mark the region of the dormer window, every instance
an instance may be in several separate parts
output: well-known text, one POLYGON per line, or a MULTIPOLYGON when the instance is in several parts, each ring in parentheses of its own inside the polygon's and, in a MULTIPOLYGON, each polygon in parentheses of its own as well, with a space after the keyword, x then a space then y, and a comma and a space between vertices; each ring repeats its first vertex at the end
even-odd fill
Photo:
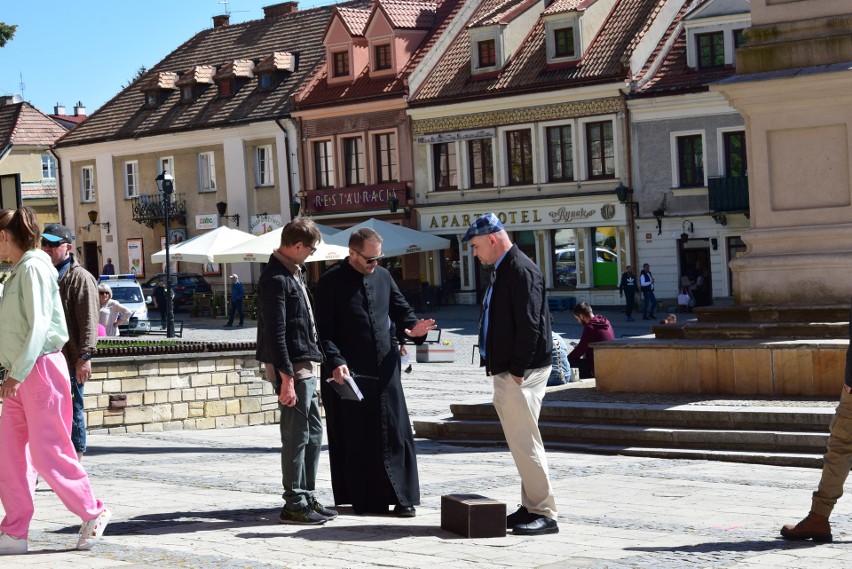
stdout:
POLYGON ((698 68, 702 69, 723 67, 725 63, 724 40, 724 33, 721 31, 709 33, 695 34, 698 58, 698 68))
POLYGON ((341 77, 348 76, 350 72, 349 69, 349 55, 347 51, 340 51, 332 53, 332 62, 333 60, 332 73, 332 77, 341 77))
POLYGON ((181 88, 181 102, 186 103, 192 102, 194 95, 194 91, 192 86, 185 86, 181 88))
POLYGON ((149 91, 145 93, 145 103, 146 107, 151 108, 157 107, 160 101, 160 93, 157 91, 149 91))
POLYGON ((227 79, 219 82, 218 85, 218 93, 220 97, 231 97, 234 93, 234 79, 227 79))
POLYGON ((157 72, 141 83, 140 88, 144 95, 145 99, 145 107, 151 109, 155 108, 163 102, 168 96, 170 91, 174 90, 176 86, 177 74, 172 72, 157 72))
POLYGON ((273 78, 272 73, 264 73, 259 76, 258 83, 260 88, 265 89, 269 89, 273 87, 273 78))
POLYGON ((574 31, 573 27, 566 27, 554 30, 554 54, 556 58, 569 57, 574 57, 575 53, 574 35, 574 31))
POLYGON ((477 47, 477 68, 487 68, 496 66, 496 44, 495 40, 491 39, 478 42, 477 47))
POLYGON ((374 49, 374 70, 386 70, 392 68, 391 53, 391 46, 388 44, 383 44, 381 45, 376 45, 374 49))

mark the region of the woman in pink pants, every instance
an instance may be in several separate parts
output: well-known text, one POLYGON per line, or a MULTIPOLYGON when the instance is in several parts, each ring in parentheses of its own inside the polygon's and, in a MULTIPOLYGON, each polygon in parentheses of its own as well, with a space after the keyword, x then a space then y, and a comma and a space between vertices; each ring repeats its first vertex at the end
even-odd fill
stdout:
POLYGON ((98 542, 112 514, 93 495, 87 474, 77 459, 70 435, 72 409, 68 368, 60 350, 69 337, 57 285, 57 274, 48 255, 38 248, 40 230, 35 212, 29 207, 16 210, 0 209, 0 260, 14 264, 0 299, 0 364, 4 369, 5 379, 0 387, 0 397, 3 401, 0 417, 0 497, 5 515, 0 525, 0 555, 27 553, 28 547, 28 529, 34 513, 33 499, 37 472, 47 482, 67 508, 83 520, 76 548, 82 550, 90 549, 98 542))

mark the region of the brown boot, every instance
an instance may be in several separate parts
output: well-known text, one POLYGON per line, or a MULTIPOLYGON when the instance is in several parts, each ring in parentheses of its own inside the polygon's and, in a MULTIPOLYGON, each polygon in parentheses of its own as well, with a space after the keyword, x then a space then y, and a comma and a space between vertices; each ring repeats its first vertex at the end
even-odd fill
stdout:
POLYGON ((782 527, 781 534, 786 540, 804 540, 811 539, 815 542, 820 543, 833 542, 830 523, 828 517, 812 512, 810 512, 806 518, 794 526, 789 524, 782 527))

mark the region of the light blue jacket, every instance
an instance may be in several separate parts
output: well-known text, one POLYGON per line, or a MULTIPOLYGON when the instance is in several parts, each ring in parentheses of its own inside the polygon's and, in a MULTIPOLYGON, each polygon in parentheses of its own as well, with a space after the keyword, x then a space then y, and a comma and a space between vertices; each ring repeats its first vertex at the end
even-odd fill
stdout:
POLYGON ((38 357, 48 353, 59 351, 69 338, 63 309, 59 294, 56 271, 49 256, 41 250, 35 249, 26 252, 21 259, 13 268, 9 278, 5 281, 0 308, 0 365, 8 370, 11 378, 23 382, 32 370, 38 357))

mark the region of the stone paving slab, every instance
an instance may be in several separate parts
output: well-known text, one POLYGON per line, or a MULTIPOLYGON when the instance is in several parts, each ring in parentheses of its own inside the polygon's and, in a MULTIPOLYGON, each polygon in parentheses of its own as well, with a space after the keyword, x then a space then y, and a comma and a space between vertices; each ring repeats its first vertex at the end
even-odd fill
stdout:
MULTIPOLYGON (((559 509, 560 534, 529 538, 465 539, 440 529, 440 495, 473 491, 505 502, 512 512, 519 499, 519 481, 508 452, 502 448, 460 448, 418 439, 418 449, 423 501, 416 518, 361 517, 342 507, 340 518, 320 527, 290 526, 276 523, 281 501, 276 426, 261 426, 226 430, 90 436, 91 454, 84 459, 97 493, 115 513, 104 540, 91 552, 70 551, 79 523, 47 488, 37 491, 30 555, 0 558, 0 567, 101 568, 369 568, 585 567, 595 569, 715 567, 840 567, 852 564, 852 501, 842 499, 833 517, 835 543, 817 546, 788 543, 776 538, 780 525, 803 517, 819 472, 807 469, 548 452, 559 509)), ((320 465, 319 499, 331 503, 326 452, 320 465)))

